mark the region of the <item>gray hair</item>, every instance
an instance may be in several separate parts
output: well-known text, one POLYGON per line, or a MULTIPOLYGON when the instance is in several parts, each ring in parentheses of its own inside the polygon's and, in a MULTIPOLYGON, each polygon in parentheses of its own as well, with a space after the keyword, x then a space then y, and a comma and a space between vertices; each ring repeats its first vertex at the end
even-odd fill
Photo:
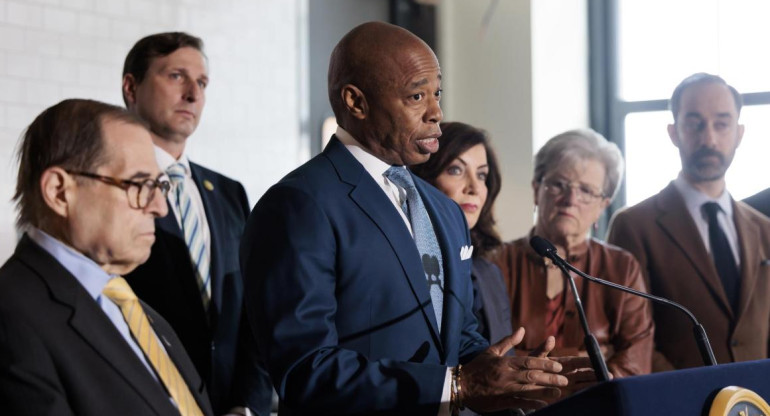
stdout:
POLYGON ((605 168, 605 181, 603 189, 603 193, 612 200, 616 196, 624 169, 624 161, 618 146, 614 143, 607 141, 602 135, 591 129, 575 129, 560 134, 550 139, 535 155, 534 181, 539 183, 549 171, 560 165, 575 165, 578 161, 589 160, 598 160, 605 168))

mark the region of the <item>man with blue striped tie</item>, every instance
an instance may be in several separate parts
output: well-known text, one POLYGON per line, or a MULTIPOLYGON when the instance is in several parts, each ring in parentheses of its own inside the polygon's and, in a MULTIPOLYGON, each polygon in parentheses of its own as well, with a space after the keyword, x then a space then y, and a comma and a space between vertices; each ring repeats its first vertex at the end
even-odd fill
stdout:
POLYGON ((149 260, 126 277, 136 294, 156 309, 171 323, 207 384, 215 412, 222 413, 236 410, 245 415, 252 411, 258 414, 269 414, 272 391, 266 372, 260 370, 254 357, 243 357, 242 364, 236 365, 236 340, 240 324, 243 292, 237 254, 249 207, 244 188, 240 183, 190 161, 185 153, 186 140, 196 129, 204 108, 208 79, 208 69, 201 39, 184 33, 175 32, 150 35, 138 41, 126 57, 123 74, 123 96, 128 109, 149 123, 159 166, 169 177, 172 187, 167 196, 169 215, 156 219, 156 240, 149 260))

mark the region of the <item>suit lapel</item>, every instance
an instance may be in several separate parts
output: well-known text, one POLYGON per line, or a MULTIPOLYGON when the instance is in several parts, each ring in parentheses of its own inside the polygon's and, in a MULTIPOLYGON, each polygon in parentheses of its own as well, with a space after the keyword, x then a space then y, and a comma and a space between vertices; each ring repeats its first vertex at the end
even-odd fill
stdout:
POLYGON ((483 309, 482 309, 489 333, 491 339, 490 342, 494 342, 498 339, 501 332, 500 327, 499 317, 492 313, 498 308, 487 307, 486 303, 497 298, 494 293, 492 293, 493 288, 490 286, 491 279, 481 277, 484 276, 491 276, 491 273, 489 273, 488 266, 482 266, 482 264, 474 258, 471 265, 471 275, 475 277, 476 285, 485 304, 483 309))
POLYGON ((386 238, 397 257, 418 303, 434 337, 440 347, 440 340, 438 328, 423 268, 413 239, 402 219, 391 202, 379 186, 368 174, 363 167, 350 153, 337 138, 333 137, 323 152, 329 159, 340 176, 341 180, 353 186, 349 196, 377 226, 386 238))
POLYGON ((169 414, 175 411, 165 391, 153 378, 98 305, 72 275, 53 258, 25 235, 20 243, 16 253, 25 264, 37 273, 50 289, 51 297, 73 311, 69 322, 73 330, 92 346, 95 352, 103 358, 106 364, 114 368, 119 375, 159 414, 169 414))
POLYGON ((657 219, 658 224, 661 228, 662 232, 675 242, 679 247, 694 269, 714 295, 728 315, 732 314, 731 307, 715 267, 692 218, 689 213, 681 196, 672 182, 661 193, 657 205, 661 212, 657 219))
POLYGON ((198 376, 194 367, 189 358, 185 356, 186 352, 171 328, 161 324, 155 320, 158 319, 163 320, 158 313, 148 305, 143 302, 141 302, 143 308, 146 314, 148 320, 167 354, 176 367, 202 411, 206 414, 211 413, 206 407, 211 405, 205 397, 206 392, 203 387, 203 383, 198 376), (174 340, 174 344, 169 340, 174 340))
POLYGON ((210 234, 210 265, 211 291, 212 303, 215 307, 217 317, 221 310, 222 282, 219 259, 222 257, 219 251, 223 245, 219 243, 221 240, 221 218, 222 214, 219 208, 218 201, 218 189, 214 188, 210 179, 206 177, 205 171, 199 166, 191 162, 190 165, 192 177, 198 189, 202 200, 210 234))
POLYGON ((734 222, 738 233, 739 247, 741 259, 741 273, 740 294, 738 308, 735 312, 736 320, 738 320, 747 307, 755 287, 759 273, 760 254, 756 248, 761 247, 760 240, 759 229, 753 226, 749 218, 745 215, 744 208, 738 203, 733 201, 734 222))

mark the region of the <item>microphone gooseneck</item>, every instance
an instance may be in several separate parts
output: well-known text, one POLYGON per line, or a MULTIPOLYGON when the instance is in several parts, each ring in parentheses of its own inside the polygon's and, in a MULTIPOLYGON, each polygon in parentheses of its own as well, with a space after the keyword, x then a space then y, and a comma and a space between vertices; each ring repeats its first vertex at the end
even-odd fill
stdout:
POLYGON ((574 297, 580 320, 585 336, 584 343, 593 368, 599 381, 610 381, 609 372, 606 363, 599 347, 598 342, 590 330, 582 303, 580 298, 573 278, 567 269, 566 262, 557 255, 555 247, 548 241, 535 235, 530 241, 530 244, 539 255, 550 258, 562 271, 569 284, 574 297))
POLYGON ((589 281, 623 291, 638 296, 648 299, 654 302, 676 308, 686 314, 693 323, 693 329, 695 340, 705 366, 712 366, 717 364, 716 360, 704 327, 699 323, 694 314, 682 305, 671 300, 646 293, 612 282, 589 275, 576 268, 557 255, 555 247, 547 240, 538 236, 534 236, 530 241, 531 245, 539 255, 550 258, 557 265, 563 266, 589 281))

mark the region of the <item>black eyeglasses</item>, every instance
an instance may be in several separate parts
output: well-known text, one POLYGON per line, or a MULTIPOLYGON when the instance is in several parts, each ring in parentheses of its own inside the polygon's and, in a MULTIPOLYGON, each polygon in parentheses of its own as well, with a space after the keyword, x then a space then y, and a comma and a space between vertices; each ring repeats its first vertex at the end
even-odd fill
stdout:
POLYGON ((585 204, 589 204, 595 201, 607 197, 603 193, 595 191, 584 185, 571 184, 571 183, 561 180, 549 180, 544 182, 543 180, 544 188, 549 195, 556 196, 560 196, 565 194, 567 190, 571 190, 576 193, 578 202, 585 204))
POLYGON ((126 191, 130 207, 138 209, 143 209, 147 207, 154 198, 156 189, 160 190, 164 198, 167 196, 171 186, 169 181, 165 174, 160 176, 156 179, 146 179, 139 181, 128 180, 99 175, 94 173, 66 170, 70 174, 85 177, 101 181, 106 184, 118 187, 126 191))

